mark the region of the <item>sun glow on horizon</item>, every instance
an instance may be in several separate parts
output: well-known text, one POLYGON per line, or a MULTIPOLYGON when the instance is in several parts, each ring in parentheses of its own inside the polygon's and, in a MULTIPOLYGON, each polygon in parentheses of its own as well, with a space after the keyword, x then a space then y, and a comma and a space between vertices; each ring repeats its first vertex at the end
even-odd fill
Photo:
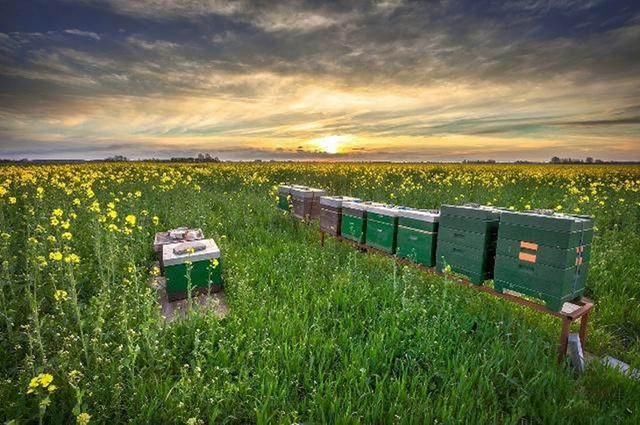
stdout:
POLYGON ((343 150, 344 146, 344 142, 348 141, 352 137, 344 135, 331 135, 324 137, 318 138, 313 140, 312 143, 314 146, 323 152, 329 154, 335 154, 339 153, 343 150))

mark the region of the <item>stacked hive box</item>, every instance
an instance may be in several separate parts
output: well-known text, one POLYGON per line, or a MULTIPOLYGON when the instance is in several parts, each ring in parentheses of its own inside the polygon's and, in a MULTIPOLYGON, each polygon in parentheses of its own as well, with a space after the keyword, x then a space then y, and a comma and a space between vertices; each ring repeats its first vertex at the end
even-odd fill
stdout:
POLYGON ((340 236, 341 230, 342 206, 344 202, 359 202, 358 198, 338 196, 321 196, 319 202, 321 210, 320 215, 320 227, 322 231, 335 236, 340 236))
POLYGON ((475 205, 454 206, 450 205, 442 205, 438 234, 436 266, 439 271, 443 271, 446 265, 450 266, 453 271, 467 276, 472 283, 479 284, 492 277, 496 246, 497 233, 501 210, 492 207, 475 205))
POLYGON ((367 211, 366 220, 366 244, 370 246, 391 254, 395 253, 396 247, 396 239, 398 227, 398 221, 399 209, 388 205, 373 203, 366 207, 367 211))
POLYGON ((169 244, 173 244, 181 242, 200 240, 205 239, 202 230, 198 228, 192 229, 185 227, 180 227, 164 232, 159 232, 155 234, 153 249, 156 255, 159 259, 161 271, 163 268, 163 246, 169 244))
POLYGON ((298 218, 302 219, 313 218, 318 218, 320 214, 320 206, 319 199, 327 193, 323 190, 302 186, 292 186, 290 191, 293 203, 293 215, 298 218))
POLYGON ((213 239, 205 239, 197 241, 163 245, 163 257, 167 296, 170 301, 187 298, 190 289, 194 292, 219 291, 222 286, 222 265, 220 259, 220 251, 213 239))
POLYGON ((284 211, 289 211, 291 206, 290 199, 290 194, 292 186, 290 185, 280 185, 278 188, 278 208, 284 211))
POLYGON ((495 289, 502 292, 505 288, 545 300, 546 306, 555 311, 559 311, 565 301, 569 301, 583 294, 585 286, 593 232, 593 221, 590 217, 538 212, 519 213, 515 212, 503 212, 499 228, 495 272, 495 289))
POLYGON ((341 233, 342 237, 349 239, 361 244, 365 242, 366 238, 366 223, 367 213, 366 209, 370 202, 355 202, 351 201, 342 203, 341 233))
POLYGON ((399 213, 398 224, 396 255, 403 258, 409 259, 427 267, 431 267, 435 266, 437 236, 440 213, 438 210, 423 210, 407 208, 402 208, 399 213))

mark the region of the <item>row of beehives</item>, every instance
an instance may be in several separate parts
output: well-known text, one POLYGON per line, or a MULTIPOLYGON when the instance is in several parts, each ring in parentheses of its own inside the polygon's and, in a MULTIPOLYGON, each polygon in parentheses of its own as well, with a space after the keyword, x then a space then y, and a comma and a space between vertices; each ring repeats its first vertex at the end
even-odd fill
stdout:
POLYGON ((160 269, 166 280, 166 290, 169 301, 173 301, 186 298, 191 294, 206 292, 216 292, 222 289, 222 276, 221 253, 214 239, 205 239, 202 229, 192 229, 181 227, 169 231, 156 233, 154 241, 154 251, 159 259, 160 269))
POLYGON ((427 267, 436 267, 440 271, 447 269, 466 276, 472 283, 481 284, 486 280, 493 279, 496 291, 510 290, 542 299, 551 310, 559 311, 564 302, 577 298, 584 292, 593 231, 592 217, 561 214, 545 211, 516 212, 493 207, 469 204, 461 206, 443 205, 440 210, 423 210, 362 201, 356 198, 324 196, 324 191, 298 186, 285 186, 279 189, 279 208, 293 210, 293 214, 300 218, 318 218, 323 232, 348 239, 420 264, 427 267))

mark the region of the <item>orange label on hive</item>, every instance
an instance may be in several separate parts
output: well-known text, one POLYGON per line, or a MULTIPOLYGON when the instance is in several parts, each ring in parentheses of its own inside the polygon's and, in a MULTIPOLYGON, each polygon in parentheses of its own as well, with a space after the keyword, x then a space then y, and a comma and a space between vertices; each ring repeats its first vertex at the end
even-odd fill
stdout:
POLYGON ((519 254, 519 258, 522 262, 523 261, 531 263, 535 263, 536 261, 536 255, 534 254, 530 254, 522 252, 520 252, 519 254))
POLYGON ((523 249, 532 250, 537 251, 538 247, 538 244, 533 242, 524 241, 520 241, 520 248, 523 249))

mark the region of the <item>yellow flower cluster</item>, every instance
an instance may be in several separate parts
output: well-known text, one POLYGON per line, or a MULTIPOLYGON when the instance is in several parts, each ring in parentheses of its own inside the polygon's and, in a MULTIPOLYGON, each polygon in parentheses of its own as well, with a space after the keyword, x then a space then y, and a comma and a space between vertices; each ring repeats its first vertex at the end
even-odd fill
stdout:
POLYGON ((68 295, 67 291, 59 289, 60 290, 56 290, 54 294, 54 299, 58 302, 60 302, 68 300, 68 295))
POLYGON ((39 389, 47 390, 50 393, 54 392, 57 388, 53 383, 52 385, 53 377, 51 374, 44 374, 42 373, 31 379, 27 389, 27 394, 31 394, 35 392, 39 389))

